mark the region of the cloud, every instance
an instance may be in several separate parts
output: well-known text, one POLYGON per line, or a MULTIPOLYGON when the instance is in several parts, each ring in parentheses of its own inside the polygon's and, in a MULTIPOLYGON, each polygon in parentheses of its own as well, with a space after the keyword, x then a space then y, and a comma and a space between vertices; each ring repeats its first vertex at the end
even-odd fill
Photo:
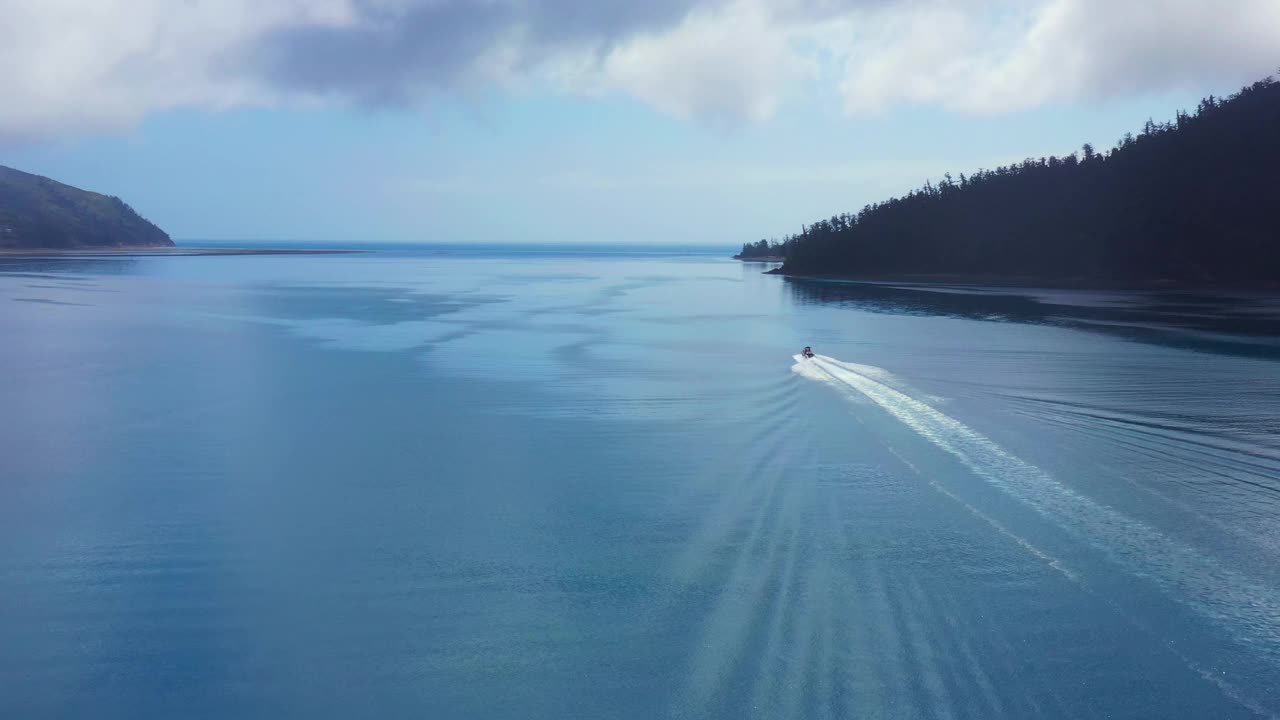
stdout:
POLYGON ((880 109, 897 103, 936 104, 952 110, 975 112, 1007 112, 1054 102, 1088 102, 1126 95, 1177 90, 1201 91, 1241 85, 1270 73, 1280 61, 1280 4, 1274 0, 1229 0, 1217 4, 1196 0, 1151 0, 1142 3, 1107 0, 1051 0, 1037 4, 991 3, 921 3, 852 13, 842 18, 850 33, 840 41, 829 41, 845 65, 841 91, 850 112, 880 109))
POLYGON ((739 3, 718 12, 702 12, 691 15, 680 26, 668 32, 638 37, 611 50, 601 67, 602 84, 637 97, 659 109, 683 117, 699 117, 730 124, 739 120, 758 121, 772 117, 789 84, 805 77, 806 64, 793 52, 787 33, 777 31, 765 9, 755 4, 739 3))
POLYGON ((70 0, 0 0, 0 138, 57 135, 83 130, 129 126, 150 112, 184 106, 218 108, 271 102, 275 93, 252 74, 226 72, 226 65, 248 39, 276 27, 294 23, 342 23, 350 20, 344 0, 282 0, 270 4, 249 0, 97 0, 89 3, 70 0))
POLYGON ((1004 112, 1055 102, 1084 102, 1124 95, 1178 89, 1219 91, 1273 71, 1280 45, 1280 3, 1275 0, 1150 0, 1144 3, 1085 0, 650 0, 643 2, 575 0, 0 0, 0 139, 37 138, 129 127, 152 113, 180 107, 206 109, 307 103, 418 106, 442 95, 492 87, 593 95, 619 92, 680 117, 725 124, 765 120, 801 89, 838 94, 849 113, 877 111, 907 102, 967 112, 1004 112))
POLYGON ((210 109, 329 101, 362 104, 410 104, 475 83, 510 80, 569 53, 604 53, 617 42, 641 32, 658 32, 677 23, 695 6, 714 7, 719 0, 651 0, 641 3, 616 3, 591 0, 165 0, 0 0, 0 139, 34 138, 129 127, 151 113, 179 107, 210 109))
POLYGON ((659 32, 674 26, 698 4, 695 0, 652 0, 634 3, 599 2, 595 0, 351 0, 352 22, 341 24, 300 24, 273 30, 256 39, 242 67, 247 73, 263 75, 273 86, 289 91, 333 95, 378 103, 414 102, 437 91, 531 72, 534 68, 576 52, 600 56, 623 39, 643 32, 659 32))

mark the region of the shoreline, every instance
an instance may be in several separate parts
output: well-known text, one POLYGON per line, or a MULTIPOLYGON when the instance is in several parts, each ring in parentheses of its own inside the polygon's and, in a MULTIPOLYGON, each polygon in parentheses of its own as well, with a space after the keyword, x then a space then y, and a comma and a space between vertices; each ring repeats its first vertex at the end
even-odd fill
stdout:
POLYGON ((0 249, 0 258, 41 258, 45 259, 66 258, 115 257, 161 257, 283 255, 361 254, 375 252, 370 250, 295 248, 237 248, 215 247, 211 248, 175 246, 171 247, 120 247, 98 248, 40 248, 0 249))
POLYGON ((1123 282, 1082 279, 1053 279, 1026 277, 939 275, 852 276, 833 274, 813 274, 782 272, 783 268, 776 268, 763 273, 791 279, 835 283, 906 286, 911 285, 962 286, 1005 290, 1036 289, 1123 292, 1234 292, 1280 294, 1280 282, 1263 285, 1217 284, 1207 283, 1197 284, 1172 281, 1123 282))

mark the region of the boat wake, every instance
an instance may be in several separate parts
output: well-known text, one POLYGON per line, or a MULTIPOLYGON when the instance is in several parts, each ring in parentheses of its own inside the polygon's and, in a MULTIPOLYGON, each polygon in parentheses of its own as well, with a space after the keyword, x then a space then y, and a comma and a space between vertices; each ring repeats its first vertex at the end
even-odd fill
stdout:
MULTIPOLYGON (((1027 506, 1076 539, 1098 550, 1130 573, 1153 582, 1163 593, 1225 629, 1238 642, 1254 649, 1273 666, 1280 666, 1280 592, 1226 566, 1222 561, 1150 525, 1077 492, 1038 467, 1019 458, 969 426, 899 389, 892 375, 880 368, 849 363, 820 355, 808 360, 797 355, 793 373, 831 386, 851 400, 869 400, 935 446, 948 453, 981 480, 1027 506)), ((1076 581, 1074 572, 1058 566, 1060 570, 1076 581)), ((949 489, 938 487, 954 499, 959 500, 949 489)))

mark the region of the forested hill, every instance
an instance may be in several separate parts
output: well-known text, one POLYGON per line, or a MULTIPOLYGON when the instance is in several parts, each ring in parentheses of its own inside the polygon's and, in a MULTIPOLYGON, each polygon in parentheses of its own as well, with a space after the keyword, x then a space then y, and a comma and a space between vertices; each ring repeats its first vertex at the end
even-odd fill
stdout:
POLYGON ((1269 77, 1226 99, 1209 97, 1191 114, 1181 112, 1168 124, 1149 121, 1139 136, 1126 135, 1115 148, 1100 154, 1087 144, 1079 154, 1038 159, 927 184, 910 194, 812 224, 783 242, 786 274, 857 277, 942 276, 988 280, 1055 281, 1091 285, 1280 287, 1280 83, 1269 77))
POLYGON ((140 216, 120 199, 78 189, 47 178, 0 166, 0 249, 47 249, 154 246, 174 246, 173 242, 165 232, 140 216))
POLYGON ((776 241, 762 240, 755 243, 745 243, 740 253, 734 256, 734 259, 745 260, 755 260, 770 261, 782 259, 785 251, 784 246, 776 241))

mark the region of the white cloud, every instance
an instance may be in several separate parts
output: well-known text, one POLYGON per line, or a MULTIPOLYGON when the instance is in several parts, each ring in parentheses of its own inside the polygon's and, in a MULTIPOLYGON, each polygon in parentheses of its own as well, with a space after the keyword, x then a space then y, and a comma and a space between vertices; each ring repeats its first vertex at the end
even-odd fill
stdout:
POLYGON ((249 0, 96 0, 88 3, 71 0, 0 0, 0 137, 47 136, 87 129, 125 127, 158 110, 186 106, 217 108, 270 102, 276 93, 254 76, 230 70, 247 40, 273 29, 297 22, 339 24, 352 20, 345 0, 285 0, 266 4, 249 0))
POLYGON ((902 102, 938 104, 949 109, 974 112, 1005 112, 1053 102, 1089 101, 1122 95, 1181 89, 1197 91, 1247 83, 1274 70, 1280 45, 1280 3, 1275 0, 1229 0, 1217 4, 1194 0, 1151 0, 1142 3, 1107 0, 1053 0, 1020 6, 1004 2, 962 4, 917 3, 852 13, 842 20, 852 28, 844 43, 833 43, 846 65, 841 89, 850 112, 875 109, 902 102))
POLYGON ((611 51, 602 65, 605 85, 622 90, 666 112, 685 117, 699 117, 730 123, 740 120, 759 121, 771 118, 790 83, 804 76, 805 64, 790 46, 789 34, 773 26, 766 9, 755 3, 740 2, 716 12, 694 13, 680 26, 668 32, 637 37, 611 51))
POLYGON ((1280 46, 1280 0, 1147 0, 730 0, 651 0, 639 4, 573 0, 0 0, 0 139, 55 136, 131 126, 152 113, 180 107, 212 109, 303 102, 410 104, 487 83, 575 93, 622 92, 670 114, 725 124, 766 120, 803 82, 840 96, 849 112, 878 111, 901 103, 934 105, 965 112, 1007 112, 1051 102, 1073 102, 1170 89, 1218 92, 1274 71, 1280 46))

